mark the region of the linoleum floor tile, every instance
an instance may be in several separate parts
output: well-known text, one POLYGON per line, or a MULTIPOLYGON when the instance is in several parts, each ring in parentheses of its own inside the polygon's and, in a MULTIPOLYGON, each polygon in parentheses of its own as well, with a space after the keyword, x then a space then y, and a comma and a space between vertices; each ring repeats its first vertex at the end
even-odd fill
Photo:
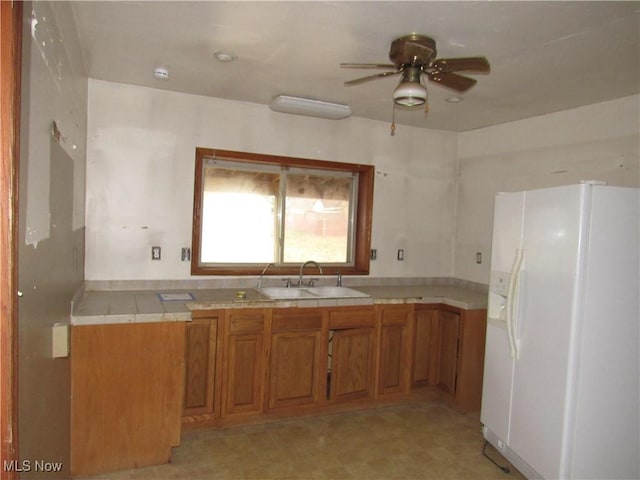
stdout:
MULTIPOLYGON (((514 469, 507 476, 483 457, 481 452, 483 443, 478 415, 463 415, 436 401, 429 400, 359 411, 308 417, 265 424, 189 433, 184 436, 180 446, 174 449, 171 464, 150 467, 85 478, 84 480, 238 480, 246 479, 271 480, 302 479, 317 480, 419 480, 423 479, 520 480, 524 478, 514 469)), ((493 449, 492 455, 506 464, 493 449)))

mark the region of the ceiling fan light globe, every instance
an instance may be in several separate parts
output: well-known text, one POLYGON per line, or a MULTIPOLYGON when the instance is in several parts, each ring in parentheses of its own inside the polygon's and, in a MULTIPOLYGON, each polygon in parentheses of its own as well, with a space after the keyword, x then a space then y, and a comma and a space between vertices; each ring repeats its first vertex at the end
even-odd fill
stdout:
POLYGON ((393 95, 394 103, 398 105, 409 107, 424 105, 427 98, 427 91, 424 86, 417 82, 402 82, 394 91, 393 95))

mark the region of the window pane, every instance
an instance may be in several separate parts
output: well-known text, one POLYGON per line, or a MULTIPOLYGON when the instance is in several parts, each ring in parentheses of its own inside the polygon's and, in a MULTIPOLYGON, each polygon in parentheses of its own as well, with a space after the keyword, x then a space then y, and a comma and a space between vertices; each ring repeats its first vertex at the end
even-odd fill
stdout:
POLYGON ((348 261, 349 247, 349 220, 353 183, 353 177, 292 174, 287 174, 287 191, 285 208, 284 262, 303 262, 307 260, 328 263, 343 263, 348 261))
POLYGON ((202 232, 201 263, 244 263, 251 262, 260 263, 275 262, 277 253, 276 216, 277 207, 276 200, 279 189, 279 173, 254 172, 207 166, 203 173, 202 232))

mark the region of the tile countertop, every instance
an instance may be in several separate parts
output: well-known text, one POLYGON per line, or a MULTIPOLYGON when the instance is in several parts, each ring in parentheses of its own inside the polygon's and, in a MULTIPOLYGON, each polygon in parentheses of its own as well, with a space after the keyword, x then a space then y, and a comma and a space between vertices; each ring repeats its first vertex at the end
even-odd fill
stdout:
POLYGON ((487 294, 467 288, 448 285, 431 285, 429 286, 363 286, 349 287, 368 294, 371 298, 282 300, 270 300, 251 288, 243 289, 229 288, 170 290, 152 291, 148 290, 84 291, 73 308, 71 319, 71 325, 90 325, 116 323, 134 323, 168 321, 190 321, 192 310, 239 308, 309 307, 396 303, 442 303, 464 309, 477 309, 486 308, 487 294), (194 300, 178 300, 162 301, 158 293, 183 294, 191 294, 194 300), (247 292, 247 298, 243 300, 236 299, 236 293, 239 289, 247 292))

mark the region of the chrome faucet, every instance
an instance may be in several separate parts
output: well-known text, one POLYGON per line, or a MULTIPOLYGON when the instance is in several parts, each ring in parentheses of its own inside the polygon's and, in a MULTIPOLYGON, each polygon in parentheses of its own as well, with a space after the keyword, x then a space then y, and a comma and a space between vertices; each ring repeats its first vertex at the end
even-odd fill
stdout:
MULTIPOLYGON (((315 265, 319 271, 321 276, 322 274, 323 276, 323 271, 321 266, 316 262, 312 260, 310 260, 303 263, 300 268, 298 284, 300 286, 304 285, 303 278, 303 274, 304 268, 308 265, 315 265)), ((313 286, 313 279, 309 281, 309 286, 313 286)))
POLYGON ((275 267, 274 263, 268 263, 261 272, 257 287, 259 289, 263 287, 263 277, 265 273, 268 269, 270 267, 275 267))

